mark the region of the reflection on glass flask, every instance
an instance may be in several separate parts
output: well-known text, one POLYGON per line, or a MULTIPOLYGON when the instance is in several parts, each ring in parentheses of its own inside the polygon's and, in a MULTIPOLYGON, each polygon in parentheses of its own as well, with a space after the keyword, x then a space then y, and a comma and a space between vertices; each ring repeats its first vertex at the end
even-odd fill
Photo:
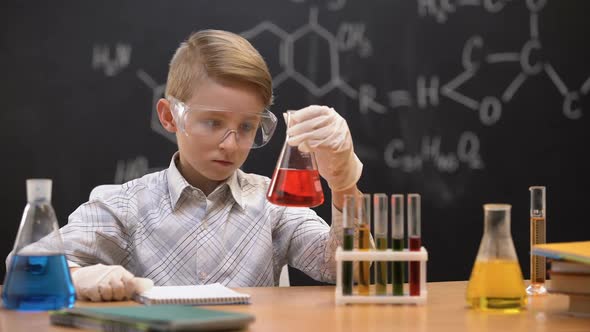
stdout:
MULTIPOLYGON (((313 152, 303 152, 299 150, 297 146, 290 146, 287 142, 289 137, 287 136, 276 166, 267 194, 267 198, 271 203, 282 206, 305 207, 314 207, 323 203, 324 197, 316 162, 313 152)), ((291 114, 295 111, 288 111, 286 116, 287 130, 291 124, 291 114)))

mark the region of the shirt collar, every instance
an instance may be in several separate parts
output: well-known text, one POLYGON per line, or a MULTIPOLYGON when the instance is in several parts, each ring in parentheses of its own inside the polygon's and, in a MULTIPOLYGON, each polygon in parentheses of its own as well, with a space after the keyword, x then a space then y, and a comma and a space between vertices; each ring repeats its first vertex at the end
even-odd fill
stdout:
MULTIPOLYGON (((172 157, 168 170, 167 175, 168 188, 172 207, 175 210, 182 195, 188 188, 194 188, 183 176, 178 169, 175 162, 178 160, 179 153, 177 151, 172 157)), ((240 170, 236 170, 228 179, 218 185, 218 187, 209 195, 217 195, 218 191, 223 190, 226 185, 229 189, 231 194, 235 202, 243 209, 246 207, 242 198, 242 188, 241 184, 245 182, 240 180, 243 178, 240 170)))
POLYGON ((244 181, 240 181, 240 178, 242 178, 242 174, 240 170, 236 170, 226 181, 227 184, 233 197, 235 202, 243 209, 245 209, 245 206, 242 195, 242 188, 241 183, 245 182, 244 181))

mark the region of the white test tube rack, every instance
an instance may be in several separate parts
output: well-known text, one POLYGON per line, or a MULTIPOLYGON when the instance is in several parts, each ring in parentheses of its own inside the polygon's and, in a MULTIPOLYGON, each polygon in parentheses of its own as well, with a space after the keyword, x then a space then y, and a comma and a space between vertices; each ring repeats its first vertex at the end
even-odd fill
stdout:
POLYGON ((341 305, 351 303, 370 303, 393 304, 425 304, 427 299, 426 276, 426 262, 428 259, 428 253, 423 246, 420 251, 410 251, 406 249, 402 251, 393 251, 392 249, 380 250, 372 249, 363 251, 356 249, 348 251, 344 251, 341 247, 337 247, 335 259, 337 266, 337 274, 335 296, 335 301, 337 305, 341 305), (416 296, 406 295, 394 295, 390 292, 386 295, 370 293, 370 295, 344 295, 342 288, 342 262, 351 262, 372 261, 373 263, 387 261, 402 261, 406 262, 415 261, 420 261, 420 295, 416 296))

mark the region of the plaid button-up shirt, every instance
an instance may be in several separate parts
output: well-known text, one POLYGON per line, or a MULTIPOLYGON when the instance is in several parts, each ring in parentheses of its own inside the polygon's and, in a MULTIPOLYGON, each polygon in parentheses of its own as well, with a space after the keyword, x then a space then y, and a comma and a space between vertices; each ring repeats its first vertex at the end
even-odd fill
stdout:
POLYGON ((219 282, 230 287, 278 285, 281 268, 287 264, 299 269, 315 279, 326 282, 335 282, 335 268, 334 253, 342 238, 342 213, 332 206, 332 227, 328 226, 312 209, 281 207, 270 204, 265 197, 270 179, 259 175, 243 173, 240 169, 207 196, 187 182, 177 169, 174 155, 168 169, 150 174, 96 194, 70 215, 68 224, 61 228, 66 255, 69 262, 83 266, 95 264, 121 265, 135 275, 152 279, 156 285, 180 285, 203 284, 219 282))

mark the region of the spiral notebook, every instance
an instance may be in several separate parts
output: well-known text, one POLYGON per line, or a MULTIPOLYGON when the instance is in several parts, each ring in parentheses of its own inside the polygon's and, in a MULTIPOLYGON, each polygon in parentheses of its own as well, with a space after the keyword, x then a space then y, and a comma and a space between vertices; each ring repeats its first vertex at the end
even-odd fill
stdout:
POLYGON ((218 283, 203 285, 175 286, 156 286, 147 291, 135 295, 134 300, 141 303, 149 305, 154 304, 178 304, 201 305, 234 304, 246 304, 250 303, 250 295, 248 294, 237 292, 218 283))

